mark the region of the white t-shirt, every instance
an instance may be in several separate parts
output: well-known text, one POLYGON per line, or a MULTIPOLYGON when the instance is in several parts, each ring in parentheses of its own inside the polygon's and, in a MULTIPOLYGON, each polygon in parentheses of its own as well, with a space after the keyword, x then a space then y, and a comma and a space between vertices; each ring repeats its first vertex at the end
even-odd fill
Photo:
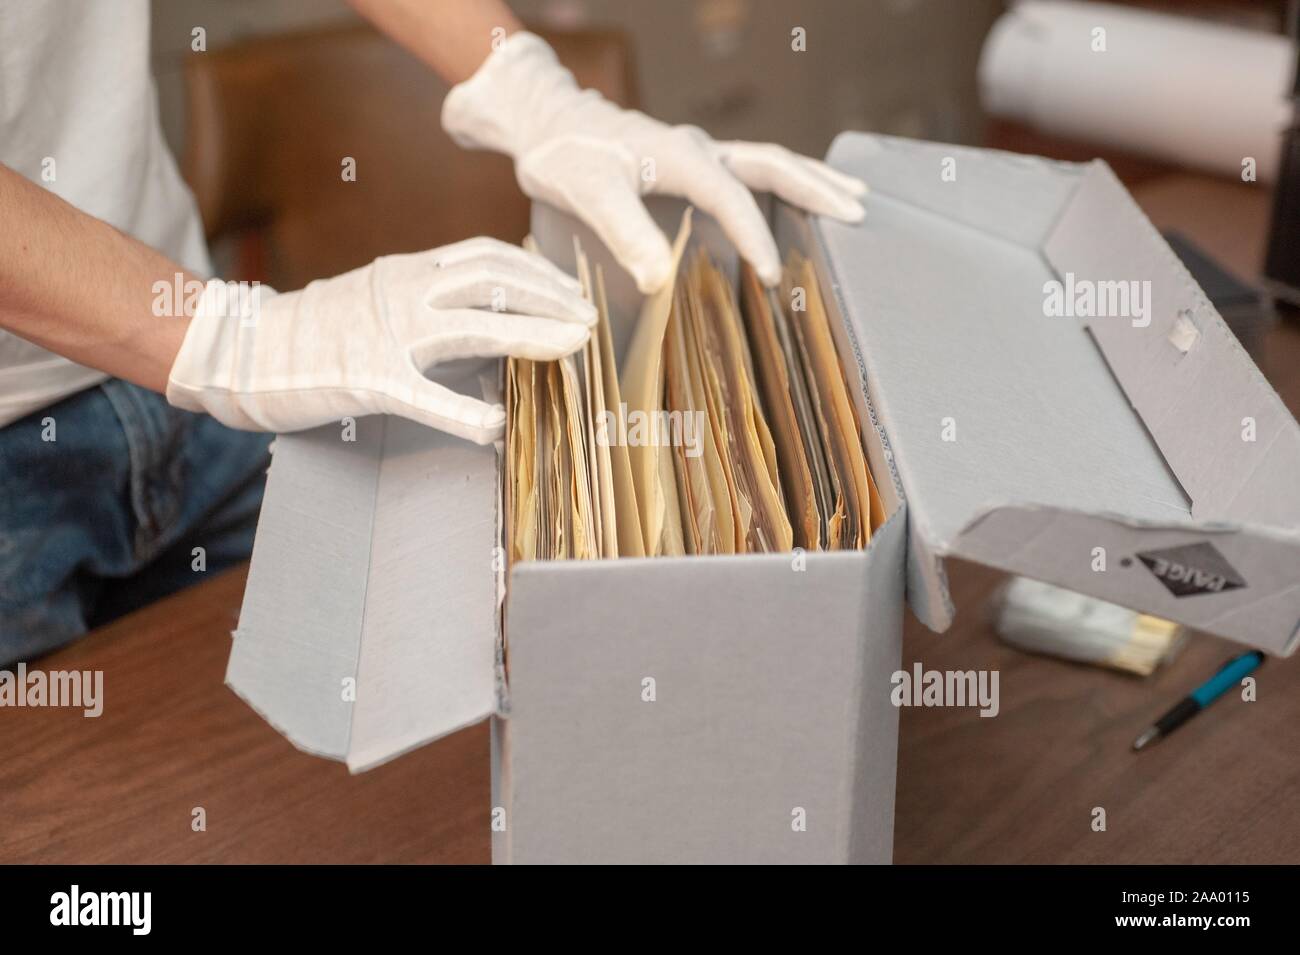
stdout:
MULTIPOLYGON (((85 212, 102 219, 160 251, 198 275, 208 277, 212 272, 197 208, 163 140, 149 58, 150 9, 148 0, 0 0, 0 162, 85 212)), ((105 373, 81 366, 0 329, 0 427, 104 379, 105 373)), ((0 209, 0 228, 10 227, 0 209)))

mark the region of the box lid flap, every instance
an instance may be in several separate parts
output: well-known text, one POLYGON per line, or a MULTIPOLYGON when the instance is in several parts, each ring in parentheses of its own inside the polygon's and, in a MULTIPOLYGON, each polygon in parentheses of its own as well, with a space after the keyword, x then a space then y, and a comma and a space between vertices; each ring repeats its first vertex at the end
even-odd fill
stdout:
MULTIPOLYGON (((1241 586, 1172 600, 1165 580, 1130 570, 1147 564, 1126 551, 1097 561, 1104 528, 1116 523, 1135 530, 1134 547, 1161 528, 1213 537, 1217 551, 1234 534, 1239 555, 1257 545, 1271 550, 1282 570, 1300 568, 1300 500, 1291 492, 1300 469, 1300 428, 1175 257, 1104 163, 1070 164, 989 151, 854 133, 838 137, 827 160, 871 183, 867 219, 858 226, 818 219, 816 257, 841 313, 848 317, 873 407, 893 449, 892 462, 908 502, 912 534, 910 601, 924 621, 939 630, 952 619, 940 559, 949 554, 965 556, 1282 652, 1293 648, 1300 607, 1296 572, 1243 580, 1241 586), (1033 534, 1040 534, 1035 562, 1024 561, 1033 534)), ((1197 574, 1209 586, 1223 576, 1192 560, 1173 573, 1197 574)))
POLYGON ((355 422, 355 440, 347 440, 340 424, 277 438, 243 606, 227 670, 227 684, 301 749, 345 761, 358 772, 490 715, 497 706, 496 452, 398 418, 368 417, 355 422))

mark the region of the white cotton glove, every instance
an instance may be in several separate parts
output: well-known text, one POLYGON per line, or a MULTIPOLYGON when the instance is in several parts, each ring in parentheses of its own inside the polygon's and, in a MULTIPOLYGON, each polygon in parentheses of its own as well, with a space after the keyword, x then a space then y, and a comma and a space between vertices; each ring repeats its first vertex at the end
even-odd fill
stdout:
POLYGON ((792 205, 854 223, 864 217, 860 198, 868 192, 864 182, 774 144, 715 141, 695 126, 670 127, 639 112, 620 109, 592 90, 581 90, 544 40, 524 31, 509 36, 470 79, 452 89, 443 104, 442 126, 460 146, 500 151, 513 157, 520 187, 528 196, 571 212, 591 226, 645 293, 661 287, 671 276, 670 245, 639 200, 648 193, 682 196, 715 218, 766 284, 775 285, 780 279, 780 261, 772 235, 749 189, 773 192, 792 205))
POLYGON ((471 357, 513 356, 552 361, 583 346, 597 317, 593 306, 581 298, 579 284, 540 257, 494 239, 476 238, 431 251, 383 257, 360 269, 283 294, 255 286, 251 295, 231 295, 233 287, 215 279, 207 284, 170 374, 166 397, 175 407, 208 413, 234 429, 288 432, 368 414, 398 414, 483 445, 498 439, 503 431, 504 409, 455 392, 424 377, 423 372, 439 362, 471 357))

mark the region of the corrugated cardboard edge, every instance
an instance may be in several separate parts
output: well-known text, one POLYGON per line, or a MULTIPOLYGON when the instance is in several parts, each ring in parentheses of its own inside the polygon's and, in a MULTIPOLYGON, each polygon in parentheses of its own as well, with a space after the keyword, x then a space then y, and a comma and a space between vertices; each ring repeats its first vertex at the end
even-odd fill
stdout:
MULTIPOLYGON (((902 609, 900 605, 890 616, 876 613, 873 639, 865 641, 858 662, 857 714, 853 725, 855 762, 846 784, 850 826, 847 863, 854 864, 892 864, 900 710, 892 702, 892 676, 902 665, 902 609), (887 765, 894 769, 885 780, 878 768, 887 765)), ((868 547, 881 551, 872 558, 877 565, 887 567, 888 581, 878 569, 871 583, 870 596, 872 609, 890 602, 879 595, 895 593, 906 599, 906 561, 899 552, 908 550, 906 502, 900 502, 897 510, 877 529, 868 547)))

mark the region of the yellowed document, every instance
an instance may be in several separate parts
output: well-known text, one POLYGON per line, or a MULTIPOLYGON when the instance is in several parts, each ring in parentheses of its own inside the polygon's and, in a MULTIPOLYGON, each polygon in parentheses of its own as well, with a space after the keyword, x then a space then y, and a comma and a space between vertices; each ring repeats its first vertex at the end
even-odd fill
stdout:
POLYGON ((732 460, 731 442, 723 397, 714 359, 716 355, 703 314, 700 287, 688 280, 685 284, 686 301, 682 314, 688 366, 697 403, 705 412, 704 456, 717 525, 715 553, 741 553, 745 552, 752 512, 749 501, 741 496, 735 482, 732 460))
POLYGON ((508 406, 511 421, 507 455, 513 480, 508 482, 507 516, 510 539, 508 544, 510 559, 514 561, 536 559, 538 538, 537 449, 538 424, 535 404, 537 363, 523 359, 513 359, 508 362, 507 374, 508 406))
MULTIPOLYGON (((600 339, 601 329, 597 326, 582 349, 581 377, 584 403, 584 419, 593 522, 594 546, 597 558, 613 558, 618 556, 617 534, 610 449, 606 428, 604 375, 600 339)), ((587 258, 575 237, 575 252, 578 276, 585 298, 596 303, 594 277, 587 258)))
POLYGON ((605 407, 618 426, 618 434, 606 435, 610 458, 618 557, 642 557, 647 555, 641 528, 640 513, 628 450, 620 436, 626 434, 626 417, 614 354, 608 307, 602 271, 597 267, 595 279, 596 302, 598 313, 597 337, 603 374, 605 407))
POLYGON ((570 542, 567 556, 578 559, 595 559, 599 557, 597 535, 594 518, 591 476, 587 461, 587 435, 581 406, 582 398, 576 362, 573 356, 567 356, 554 364, 558 369, 562 404, 560 416, 567 430, 566 446, 569 465, 567 484, 569 514, 568 527, 570 542))
POLYGON ((752 359, 746 344, 735 297, 723 274, 707 258, 701 257, 700 264, 706 299, 711 305, 706 311, 715 322, 722 369, 724 374, 729 426, 738 452, 734 461, 755 513, 754 533, 748 549, 761 552, 788 551, 793 547, 792 531, 780 488, 774 445, 753 382, 752 359))
MULTIPOLYGON (((583 295, 594 301, 599 297, 600 325, 582 351, 554 362, 538 363, 516 358, 507 362, 507 487, 506 496, 508 551, 512 560, 617 557, 619 552, 612 449, 604 434, 606 396, 618 399, 617 381, 605 375, 602 347, 611 354, 607 308, 598 275, 594 284, 586 257, 574 243, 583 295)), ((630 488, 630 474, 624 476, 630 488)))
POLYGON ((505 381, 506 424, 504 522, 509 560, 698 555, 863 548, 885 516, 866 458, 860 420, 813 265, 796 253, 785 263, 781 294, 764 288, 748 265, 741 265, 739 293, 704 251, 683 262, 692 229, 688 209, 673 245, 675 282, 647 298, 618 376, 603 277, 575 245, 577 272, 585 296, 597 303, 598 323, 583 351, 554 362, 507 361, 505 381))
POLYGON ((869 542, 872 528, 872 516, 880 512, 880 502, 867 468, 859 426, 836 350, 815 270, 811 262, 796 253, 788 264, 785 283, 786 301, 792 323, 800 330, 809 355, 827 429, 825 436, 841 482, 841 493, 847 525, 840 537, 841 547, 862 549, 869 542), (804 308, 796 307, 801 300, 804 308))
MULTIPOLYGON (((663 401, 663 344, 672 302, 673 283, 669 283, 648 298, 644 304, 625 360, 621 379, 628 412, 628 450, 646 556, 684 553, 681 516, 674 476, 661 459, 667 458, 671 466, 671 456, 660 442, 663 401)), ((673 248, 673 272, 675 276, 690 235, 690 208, 684 214, 673 248)))
POLYGON ((703 434, 707 429, 704 412, 699 406, 693 391, 686 352, 682 310, 685 306, 685 293, 680 282, 674 292, 674 303, 667 330, 664 355, 665 373, 665 408, 682 422, 682 432, 693 440, 678 442, 673 449, 679 499, 683 514, 685 546, 688 553, 701 554, 716 552, 714 542, 715 525, 714 508, 703 451, 703 434))
POLYGON ((798 382, 791 380, 768 293, 752 268, 746 262, 741 269, 742 312, 746 321, 764 402, 769 416, 795 543, 806 550, 821 550, 821 516, 813 481, 813 472, 794 402, 798 382))
POLYGON ((689 387, 689 406, 697 415, 701 459, 706 485, 697 495, 698 521, 701 531, 701 553, 712 554, 736 552, 736 499, 727 475, 729 466, 726 460, 726 442, 721 415, 706 380, 698 321, 698 293, 686 282, 681 282, 675 298, 674 324, 680 326, 681 352, 684 357, 684 381, 689 387))
POLYGON ((550 362, 543 365, 546 375, 545 400, 540 411, 546 419, 546 463, 548 467, 545 501, 548 522, 545 554, 548 559, 561 559, 569 557, 571 519, 568 482, 571 470, 567 444, 567 425, 564 419, 562 391, 557 363, 550 362))

